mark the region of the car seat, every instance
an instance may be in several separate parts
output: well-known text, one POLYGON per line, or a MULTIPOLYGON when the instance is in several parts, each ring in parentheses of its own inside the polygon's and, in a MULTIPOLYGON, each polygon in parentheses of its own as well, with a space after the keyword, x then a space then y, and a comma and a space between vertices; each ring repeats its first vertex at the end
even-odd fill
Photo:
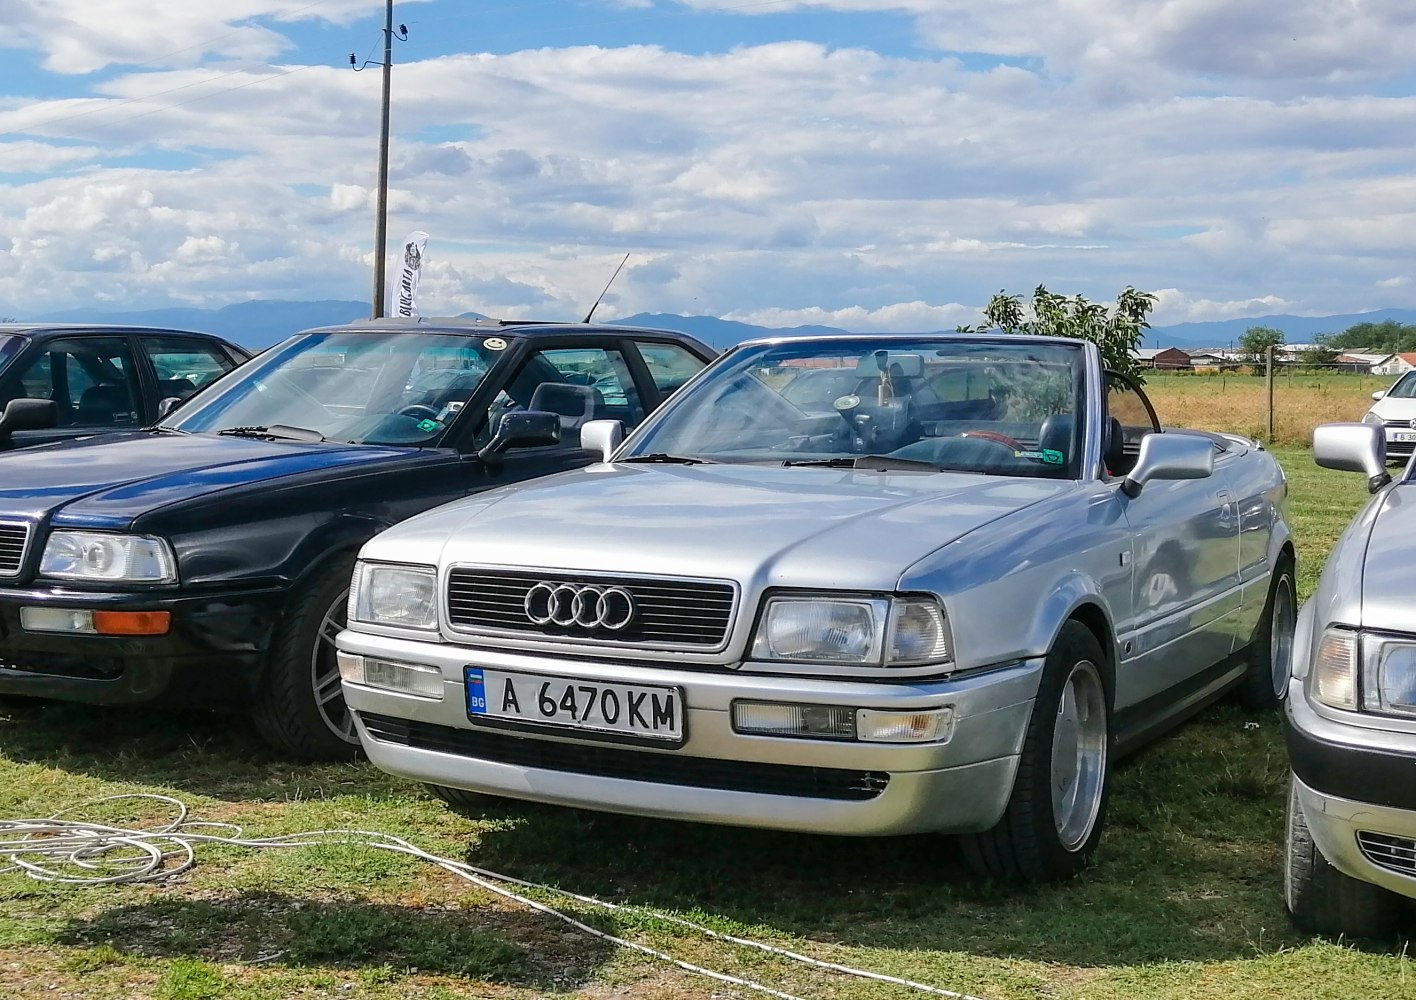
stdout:
POLYGON ((528 410, 552 412, 559 415, 562 432, 562 440, 576 440, 574 436, 567 437, 588 421, 603 418, 608 414, 603 393, 595 387, 560 383, 542 382, 535 388, 529 402, 528 410))
POLYGON ((133 408, 132 397, 126 385, 105 384, 92 386, 83 392, 75 412, 75 423, 82 425, 113 425, 133 422, 136 418, 133 408))

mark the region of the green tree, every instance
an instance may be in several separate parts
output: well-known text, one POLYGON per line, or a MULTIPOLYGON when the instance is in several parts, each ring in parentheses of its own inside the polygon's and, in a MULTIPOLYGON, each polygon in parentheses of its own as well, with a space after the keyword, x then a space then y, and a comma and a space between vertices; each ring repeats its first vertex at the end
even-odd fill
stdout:
POLYGON ((959 333, 983 332, 995 329, 1005 333, 1079 338, 1096 344, 1106 367, 1129 375, 1139 383, 1144 381, 1144 374, 1135 353, 1149 324, 1147 318, 1157 299, 1156 295, 1127 286, 1118 296, 1113 309, 1079 295, 1068 296, 1048 291, 1042 284, 1034 290, 1030 305, 1025 308, 1021 297, 1001 291, 992 297, 985 309, 986 324, 958 327, 959 333))
POLYGON ((1366 322, 1355 324, 1340 333, 1326 336, 1323 340, 1327 345, 1339 350, 1356 351, 1364 350, 1376 353, 1400 353, 1416 351, 1416 324, 1405 324, 1389 319, 1378 323, 1366 322))
POLYGON ((1243 352, 1245 362, 1253 367, 1253 374, 1263 374, 1267 363, 1267 352, 1270 347, 1277 348, 1285 344, 1285 336, 1283 332, 1274 328, 1262 326, 1249 327, 1239 339, 1239 348, 1243 352))

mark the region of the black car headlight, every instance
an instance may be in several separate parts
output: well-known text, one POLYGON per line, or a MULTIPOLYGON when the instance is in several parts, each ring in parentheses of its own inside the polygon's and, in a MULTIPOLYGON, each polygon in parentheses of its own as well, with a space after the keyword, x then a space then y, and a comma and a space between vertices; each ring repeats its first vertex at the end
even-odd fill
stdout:
POLYGON ((167 541, 155 536, 79 531, 57 530, 50 534, 41 558, 40 574, 48 578, 76 581, 130 583, 174 583, 177 579, 175 558, 167 541))

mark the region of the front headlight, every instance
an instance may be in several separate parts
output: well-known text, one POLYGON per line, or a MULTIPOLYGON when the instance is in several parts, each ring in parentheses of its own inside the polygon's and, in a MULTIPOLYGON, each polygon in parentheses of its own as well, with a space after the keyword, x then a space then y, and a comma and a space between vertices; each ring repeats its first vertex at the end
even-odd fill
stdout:
POLYGON ((1373 424, 1384 424, 1384 419, 1375 413, 1375 411, 1368 411, 1362 419, 1362 423, 1373 424))
POLYGON ((1369 711, 1391 714, 1416 716, 1416 641, 1368 634, 1362 638, 1363 678, 1363 708, 1369 711))
POLYGON ((423 630, 434 630, 437 625, 436 598, 436 569, 432 567, 374 563, 360 561, 356 565, 351 584, 348 611, 349 620, 373 624, 423 630))
POLYGON ((891 598, 866 596, 820 596, 771 597, 767 600, 749 653, 753 660, 864 666, 916 666, 948 663, 953 658, 947 620, 938 602, 928 597, 891 598))
POLYGON ((47 577, 66 580, 153 583, 171 583, 177 580, 175 559, 168 543, 163 539, 153 536, 74 531, 55 531, 50 534, 41 558, 40 574, 47 577))

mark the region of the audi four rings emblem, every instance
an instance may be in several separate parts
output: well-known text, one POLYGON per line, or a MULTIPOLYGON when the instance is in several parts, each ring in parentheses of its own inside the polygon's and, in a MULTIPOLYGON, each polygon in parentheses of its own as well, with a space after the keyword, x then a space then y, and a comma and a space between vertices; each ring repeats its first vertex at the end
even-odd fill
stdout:
POLYGON ((537 625, 551 624, 562 627, 578 626, 589 629, 624 630, 634 618, 637 608, 634 596, 625 588, 617 586, 603 587, 585 584, 556 583, 543 581, 532 587, 525 596, 523 606, 529 619, 537 625))

